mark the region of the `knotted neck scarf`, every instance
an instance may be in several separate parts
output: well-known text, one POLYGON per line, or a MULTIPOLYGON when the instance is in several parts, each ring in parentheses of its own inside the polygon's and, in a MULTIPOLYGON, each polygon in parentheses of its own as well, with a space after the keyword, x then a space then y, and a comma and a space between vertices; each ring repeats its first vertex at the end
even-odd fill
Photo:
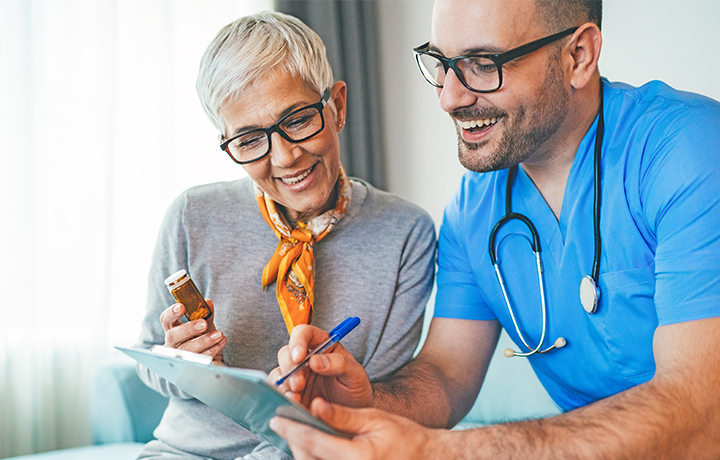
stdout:
POLYGON ((298 221, 294 229, 291 229, 286 218, 277 208, 277 204, 256 185, 254 187, 260 213, 279 239, 279 243, 272 257, 263 270, 262 279, 262 289, 278 279, 276 286, 276 296, 289 334, 297 324, 307 324, 311 323, 314 301, 314 259, 313 248, 316 243, 325 237, 339 220, 346 214, 352 196, 352 188, 344 170, 340 165, 337 187, 337 200, 335 208, 305 222, 298 221))

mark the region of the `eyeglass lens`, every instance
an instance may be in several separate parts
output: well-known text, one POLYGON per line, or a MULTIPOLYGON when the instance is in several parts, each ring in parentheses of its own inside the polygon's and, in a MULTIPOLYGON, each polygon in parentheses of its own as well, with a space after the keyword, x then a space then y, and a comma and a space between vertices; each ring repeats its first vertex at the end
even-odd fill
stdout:
POLYGON ((255 130, 240 136, 230 142, 227 147, 232 156, 240 161, 247 162, 263 156, 270 150, 270 136, 274 130, 281 131, 286 139, 296 142, 300 142, 316 135, 323 129, 323 122, 321 114, 317 107, 307 107, 287 115, 271 128, 255 130))
MULTIPOLYGON (((500 85, 500 77, 497 66, 493 60, 486 57, 469 57, 454 61, 455 63, 454 69, 457 75, 466 85, 475 90, 482 91, 490 91, 498 89, 500 85)), ((447 72, 442 61, 432 55, 424 54, 417 54, 421 69, 424 75, 432 85, 440 87, 444 86, 445 79, 447 72)), ((448 66, 451 65, 448 59, 448 66)))

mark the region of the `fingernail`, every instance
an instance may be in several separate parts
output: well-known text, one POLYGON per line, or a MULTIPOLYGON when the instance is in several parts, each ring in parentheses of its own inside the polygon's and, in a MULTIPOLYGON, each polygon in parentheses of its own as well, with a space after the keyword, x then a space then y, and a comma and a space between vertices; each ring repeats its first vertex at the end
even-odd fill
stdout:
POLYGON ((214 340, 219 339, 222 335, 223 334, 219 331, 214 331, 210 336, 211 339, 214 340))
POLYGON ((206 327, 207 326, 205 321, 198 321, 198 322, 194 324, 194 326, 195 330, 200 331, 204 330, 206 327))
POLYGON ((301 359, 302 348, 300 346, 296 346, 292 351, 291 354, 293 361, 297 362, 298 361, 301 359))
POLYGON ((270 430, 271 428, 274 432, 276 430, 277 426, 277 421, 275 417, 274 417, 270 419, 269 424, 270 430))
POLYGON ((328 368, 329 366, 329 361, 327 357, 323 355, 317 355, 319 359, 318 358, 319 363, 318 364, 319 370, 324 370, 328 368))
POLYGON ((180 304, 176 304, 172 307, 172 311, 175 313, 179 313, 180 311, 180 304))

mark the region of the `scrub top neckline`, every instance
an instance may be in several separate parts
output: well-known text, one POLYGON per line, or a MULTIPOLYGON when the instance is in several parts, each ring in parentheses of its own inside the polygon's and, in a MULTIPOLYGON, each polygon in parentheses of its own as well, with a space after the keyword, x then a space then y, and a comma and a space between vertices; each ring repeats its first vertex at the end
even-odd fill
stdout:
MULTIPOLYGON (((593 174, 594 144, 598 120, 597 116, 579 146, 569 172, 563 198, 560 215, 558 219, 534 183, 524 170, 521 164, 512 188, 513 192, 512 201, 513 211, 524 214, 537 226, 542 248, 550 248, 558 243, 561 248, 565 246, 569 226, 574 220, 578 210, 574 209, 581 203, 580 195, 588 191, 592 199, 593 187, 593 174)), ((590 209, 590 218, 592 218, 592 209, 590 209)), ((588 223, 592 227, 592 220, 588 223)))

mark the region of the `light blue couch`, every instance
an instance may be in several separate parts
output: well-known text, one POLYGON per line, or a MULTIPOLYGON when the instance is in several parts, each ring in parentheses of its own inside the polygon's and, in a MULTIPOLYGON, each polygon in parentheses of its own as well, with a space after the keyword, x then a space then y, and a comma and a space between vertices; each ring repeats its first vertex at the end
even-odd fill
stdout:
MULTIPOLYGON (((153 438, 152 433, 159 422, 167 403, 165 398, 145 386, 139 379, 135 371, 134 362, 128 358, 107 363, 99 367, 94 376, 91 409, 92 438, 95 445, 33 455, 15 457, 11 460, 134 460, 142 445, 153 438)), ((557 414, 558 410, 538 381, 526 360, 521 358, 506 358, 501 355, 505 347, 514 347, 507 335, 503 333, 478 399, 473 408, 456 429, 463 429, 506 421, 547 416, 557 414)))
POLYGON ((14 457, 10 460, 133 460, 144 444, 153 438, 153 431, 159 422, 167 404, 167 399, 145 386, 138 377, 135 370, 134 361, 128 358, 121 358, 100 365, 93 376, 91 400, 91 424, 93 445, 38 454, 14 457))

